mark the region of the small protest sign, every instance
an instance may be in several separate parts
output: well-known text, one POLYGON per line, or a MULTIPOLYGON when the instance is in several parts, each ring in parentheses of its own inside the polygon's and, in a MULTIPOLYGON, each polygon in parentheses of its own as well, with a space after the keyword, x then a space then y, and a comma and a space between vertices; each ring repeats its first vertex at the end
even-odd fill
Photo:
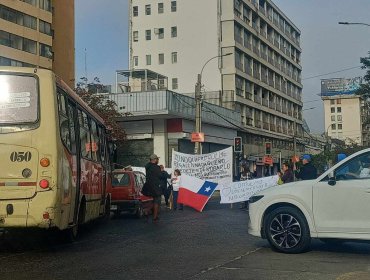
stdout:
POLYGON ((276 174, 275 176, 273 176, 262 178, 231 183, 231 184, 221 186, 221 192, 220 190, 221 198, 221 203, 225 204, 226 203, 233 203, 247 201, 252 196, 256 193, 263 190, 277 185, 278 179, 279 178, 276 174))

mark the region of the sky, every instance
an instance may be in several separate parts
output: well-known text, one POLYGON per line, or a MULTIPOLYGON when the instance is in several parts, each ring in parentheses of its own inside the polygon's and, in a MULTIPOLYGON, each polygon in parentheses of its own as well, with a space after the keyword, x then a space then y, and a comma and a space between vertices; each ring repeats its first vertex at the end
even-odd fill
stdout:
MULTIPOLYGON (((353 67, 360 66, 360 57, 365 57, 370 49, 370 27, 355 25, 339 25, 338 21, 359 22, 370 23, 370 0, 365 0, 275 0, 274 2, 293 22, 301 31, 303 100, 304 106, 304 116, 312 132, 321 132, 325 131, 324 124, 323 104, 318 95, 320 91, 320 78, 339 78, 343 77, 350 78, 364 75, 364 71, 359 68, 316 78, 309 78, 322 74, 330 73, 353 67)), ((115 70, 128 68, 128 0, 75 0, 76 16, 76 73, 77 79, 86 76, 91 80, 95 77, 99 77, 104 84, 114 84, 115 78, 115 70)))

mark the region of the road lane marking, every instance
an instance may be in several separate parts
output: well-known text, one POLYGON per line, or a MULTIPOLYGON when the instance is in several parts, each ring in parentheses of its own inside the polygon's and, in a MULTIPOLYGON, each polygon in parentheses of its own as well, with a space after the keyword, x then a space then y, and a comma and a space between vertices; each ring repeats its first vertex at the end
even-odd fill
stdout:
POLYGON ((260 247, 253 250, 249 251, 244 254, 243 254, 225 262, 206 269, 186 279, 192 279, 202 275, 206 273, 219 268, 223 268, 228 269, 225 267, 224 266, 229 264, 235 261, 242 259, 242 258, 252 254, 262 249, 261 247, 260 247))

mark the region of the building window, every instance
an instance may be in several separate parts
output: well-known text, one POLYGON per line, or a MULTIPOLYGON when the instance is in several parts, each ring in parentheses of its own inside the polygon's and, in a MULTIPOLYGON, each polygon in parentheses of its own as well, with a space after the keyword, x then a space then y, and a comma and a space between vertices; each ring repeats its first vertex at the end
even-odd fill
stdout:
POLYGON ((133 59, 134 66, 138 66, 138 56, 134 56, 133 59))
POLYGON ((172 89, 174 90, 178 89, 178 78, 172 78, 172 89))
POLYGON ((42 20, 39 20, 39 31, 42 33, 52 36, 52 31, 51 24, 42 20))
POLYGON ((164 3, 158 3, 158 14, 160 14, 164 13, 164 3))
POLYGON ((23 26, 36 30, 37 28, 37 19, 35 17, 23 14, 23 26))
POLYGON ((159 39, 163 39, 164 37, 164 28, 159 28, 158 31, 158 37, 159 39))
POLYGON ((139 13, 138 6, 133 6, 133 16, 136 17, 138 16, 138 11, 139 13))
POLYGON ((173 38, 177 37, 177 26, 173 26, 175 27, 171 27, 171 37, 173 38))
POLYGON ((177 1, 171 1, 171 12, 176 12, 177 10, 177 1))
POLYGON ((162 53, 160 53, 158 57, 159 59, 159 64, 164 64, 164 54, 162 53))
POLYGON ((37 6, 37 0, 21 0, 21 1, 29 4, 35 6, 37 6))
POLYGON ((331 127, 332 130, 336 130, 336 124, 332 124, 331 127))
POLYGON ((146 55, 146 65, 151 65, 151 55, 146 55))
POLYGON ((338 121, 342 121, 342 115, 338 115, 337 118, 338 121))
POLYGON ((39 8, 44 10, 47 11, 51 12, 52 11, 52 7, 51 0, 39 0, 39 8))
POLYGON ((147 15, 151 15, 151 5, 149 4, 150 5, 145 5, 145 14, 147 15))
POLYGON ((338 124, 338 130, 342 130, 342 124, 338 124))
POLYGON ((341 104, 341 99, 337 99, 337 104, 341 104))
POLYGON ((0 56, 0 66, 6 66, 23 67, 34 67, 36 66, 28 63, 27 63, 15 60, 0 56))
POLYGON ((52 59, 53 57, 52 47, 44 44, 40 43, 40 56, 41 56, 52 59))
POLYGON ((151 40, 151 30, 146 30, 145 32, 146 40, 151 40))
MULTIPOLYGON (((36 41, 31 40, 29 39, 23 38, 23 45, 22 50, 31 53, 36 54, 37 52, 37 45, 36 41)), ((40 44, 40 49, 41 51, 41 46, 44 44, 40 44)), ((52 54, 51 52, 51 56, 52 58, 52 54)), ((49 47, 48 45, 47 47, 49 47)))
POLYGON ((138 31, 133 31, 133 40, 134 42, 138 42, 138 39, 139 35, 138 31))
POLYGON ((332 115, 331 117, 331 121, 335 121, 335 115, 332 115))
POLYGON ((172 64, 178 63, 177 62, 177 52, 172 52, 171 57, 172 64))
POLYGON ((33 29, 37 30, 37 19, 34 17, 12 9, 8 7, 1 5, 0 6, 0 18, 14 23, 23 26, 33 29))
POLYGON ((330 100, 330 104, 333 105, 335 104, 335 100, 330 100))
POLYGON ((335 108, 333 106, 331 109, 331 113, 335 113, 335 108))
POLYGON ((337 113, 341 113, 342 112, 341 107, 337 107, 337 113))

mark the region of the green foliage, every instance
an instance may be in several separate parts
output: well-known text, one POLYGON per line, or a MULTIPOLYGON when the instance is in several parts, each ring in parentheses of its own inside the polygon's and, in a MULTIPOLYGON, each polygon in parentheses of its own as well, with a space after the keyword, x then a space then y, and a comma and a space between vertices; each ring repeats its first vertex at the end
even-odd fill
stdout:
POLYGON ((320 174, 324 172, 326 168, 330 167, 337 163, 337 158, 338 154, 344 154, 347 156, 349 156, 365 148, 362 147, 357 144, 353 143, 351 145, 341 146, 335 147, 334 149, 330 150, 326 150, 319 154, 315 155, 312 156, 312 161, 313 165, 317 168, 320 174))
POLYGON ((112 140, 119 142, 123 142, 126 140, 126 136, 125 132, 122 127, 120 127, 116 121, 118 117, 119 118, 124 116, 117 111, 117 104, 113 101, 108 98, 105 94, 99 94, 95 93, 97 88, 98 89, 103 87, 98 78, 94 78, 94 80, 92 83, 88 83, 88 81, 85 77, 81 78, 81 82, 77 83, 76 92, 104 121, 107 127, 111 132, 112 140))

